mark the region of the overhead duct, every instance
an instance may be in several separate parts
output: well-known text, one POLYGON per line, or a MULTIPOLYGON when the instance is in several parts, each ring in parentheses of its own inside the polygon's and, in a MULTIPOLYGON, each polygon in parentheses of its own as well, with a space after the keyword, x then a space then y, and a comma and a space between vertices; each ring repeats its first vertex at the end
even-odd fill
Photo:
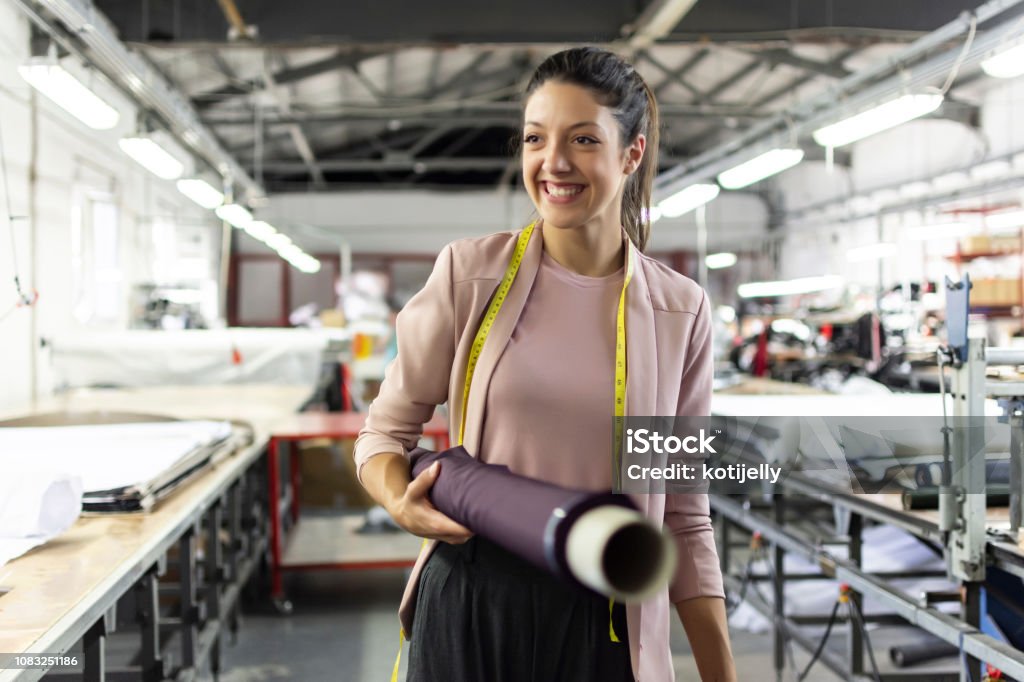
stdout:
POLYGON ((53 35, 64 36, 68 33, 88 49, 87 58, 109 79, 122 88, 143 107, 158 114, 168 126, 171 132, 198 156, 204 159, 222 175, 228 177, 243 189, 249 198, 261 197, 265 192, 220 144, 203 122, 189 101, 141 56, 130 51, 117 37, 115 29, 99 9, 90 0, 15 0, 31 19, 42 24, 42 28, 53 35))

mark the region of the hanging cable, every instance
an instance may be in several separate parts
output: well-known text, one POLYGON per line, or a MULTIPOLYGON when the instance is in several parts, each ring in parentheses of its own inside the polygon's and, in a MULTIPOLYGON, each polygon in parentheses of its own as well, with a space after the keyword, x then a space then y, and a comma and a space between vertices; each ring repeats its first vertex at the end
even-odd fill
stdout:
POLYGON ((14 223, 18 218, 13 215, 7 165, 7 149, 4 141, 2 124, 0 124, 0 175, 2 182, 5 200, 5 212, 11 247, 13 277, 16 296, 16 301, 14 305, 0 315, 0 323, 20 307, 29 307, 35 304, 38 299, 38 292, 34 290, 29 294, 24 292, 21 282, 18 260, 17 245, 14 229, 14 223))
POLYGON ((837 618, 838 611, 841 601, 837 600, 834 605, 827 623, 825 632, 810 660, 804 670, 798 676, 798 680, 802 682, 806 678, 810 671, 821 655, 837 618))
POLYGON ((867 650, 872 667, 873 676, 876 682, 881 682, 881 675, 871 644, 864 617, 859 605, 856 599, 848 599, 850 616, 863 638, 864 645, 867 650))
POLYGON ((972 13, 968 34, 966 38, 962 49, 952 67, 943 86, 940 91, 944 96, 948 91, 957 77, 975 37, 977 28, 977 16, 972 13))

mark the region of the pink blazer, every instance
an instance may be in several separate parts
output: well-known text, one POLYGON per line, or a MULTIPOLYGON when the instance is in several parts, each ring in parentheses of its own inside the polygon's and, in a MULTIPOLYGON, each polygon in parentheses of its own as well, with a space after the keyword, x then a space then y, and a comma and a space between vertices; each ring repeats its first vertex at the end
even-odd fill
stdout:
MULTIPOLYGON (((509 262, 519 233, 508 232, 457 241, 444 247, 424 288, 411 299, 397 317, 398 355, 389 366, 378 397, 370 406, 366 424, 355 444, 354 456, 360 477, 363 464, 376 453, 406 453, 417 445, 424 424, 440 403, 448 402, 453 444, 457 437, 468 355, 480 319, 509 262)), ((636 267, 626 296, 627 352, 627 415, 707 415, 710 411, 713 372, 709 302, 698 284, 634 250, 636 267)), ((700 596, 725 597, 706 495, 639 495, 632 497, 642 512, 658 524, 663 522, 677 541, 680 569, 671 587, 642 604, 626 606, 631 658, 635 678, 644 682, 674 680, 669 640, 670 604, 700 596)), ((490 378, 523 309, 541 261, 542 238, 533 235, 513 285, 484 346, 473 377, 467 409, 464 447, 472 454, 479 449, 484 404, 490 378)), ((399 615, 405 633, 410 634, 420 571, 437 543, 431 540, 416 562, 402 600, 399 615)))

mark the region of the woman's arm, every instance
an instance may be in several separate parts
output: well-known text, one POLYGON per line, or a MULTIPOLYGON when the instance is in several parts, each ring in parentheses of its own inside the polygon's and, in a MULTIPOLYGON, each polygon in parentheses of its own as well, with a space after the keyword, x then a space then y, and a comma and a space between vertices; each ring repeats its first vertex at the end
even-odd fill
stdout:
POLYGON ((403 529, 420 537, 435 539, 454 544, 463 543, 472 536, 471 532, 436 509, 428 498, 429 491, 440 471, 440 462, 423 472, 414 480, 410 480, 409 463, 405 456, 394 453, 382 453, 367 459, 362 472, 362 483, 371 496, 384 507, 403 529))
POLYGON ((727 624, 725 600, 718 597, 697 597, 675 603, 676 609, 687 635, 702 682, 735 682, 737 678, 732 655, 727 624))
POLYGON ((452 256, 450 246, 441 251, 425 287, 411 299, 395 319, 399 353, 388 367, 378 396, 370 406, 366 423, 355 443, 354 454, 359 480, 374 499, 385 508, 402 528, 418 536, 453 543, 465 542, 470 536, 470 532, 438 511, 427 496, 440 469, 427 470, 412 481, 406 452, 415 447, 422 432, 422 424, 430 418, 437 405, 446 401, 449 379, 455 351, 455 326, 452 284, 452 256))
MULTIPOLYGON (((730 644, 724 596, 725 592, 711 525, 709 500, 706 494, 666 494, 665 523, 677 543, 679 562, 676 575, 670 590, 670 598, 675 605, 687 635, 702 681, 727 682, 736 679, 730 644)), ((678 416, 691 417, 710 414, 713 374, 710 304, 705 294, 698 309, 686 350, 686 360, 677 409, 678 416)))

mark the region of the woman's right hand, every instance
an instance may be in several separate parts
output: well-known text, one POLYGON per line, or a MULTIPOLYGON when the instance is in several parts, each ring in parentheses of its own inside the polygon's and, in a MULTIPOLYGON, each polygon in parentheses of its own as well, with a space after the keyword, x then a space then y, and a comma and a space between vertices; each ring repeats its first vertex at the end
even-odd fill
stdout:
POLYGON ((439 475, 441 463, 436 461, 432 466, 423 471, 407 485, 404 494, 393 501, 388 507, 388 511, 396 522, 405 530, 420 537, 438 540, 452 544, 463 544, 474 534, 467 528, 456 522, 438 510, 429 499, 429 491, 439 475))

